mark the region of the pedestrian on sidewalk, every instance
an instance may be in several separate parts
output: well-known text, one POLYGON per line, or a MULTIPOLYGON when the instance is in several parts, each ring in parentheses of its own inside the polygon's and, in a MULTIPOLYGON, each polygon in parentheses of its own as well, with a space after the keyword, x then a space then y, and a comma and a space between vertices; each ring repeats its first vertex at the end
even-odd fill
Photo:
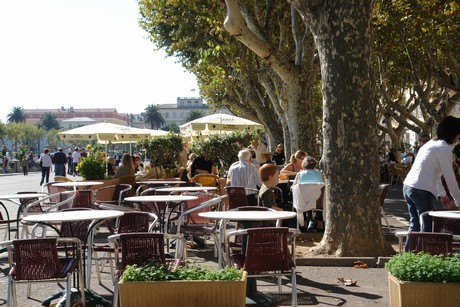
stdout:
MULTIPOLYGON (((460 119, 452 116, 448 116, 437 126, 437 136, 422 146, 419 151, 411 168, 404 181, 403 192, 404 197, 407 203, 410 219, 409 231, 415 231, 432 232, 432 220, 431 216, 426 216, 423 222, 423 230, 421 227, 419 218, 422 213, 433 210, 438 202, 438 197, 444 197, 446 193, 441 182, 441 177, 444 176, 445 182, 458 208, 460 205, 460 190, 458 186, 452 165, 452 149, 451 145, 457 142, 460 137, 460 119)), ((406 252, 408 247, 408 237, 406 243, 406 252)))
POLYGON ((24 176, 27 176, 28 174, 28 167, 29 163, 27 155, 26 157, 25 155, 21 161, 21 164, 24 176))
POLYGON ((44 150, 44 154, 42 155, 40 159, 40 163, 42 175, 40 183, 41 186, 45 180, 47 184, 49 181, 49 176, 51 169, 52 164, 52 160, 49 154, 49 152, 48 148, 45 148, 44 150))

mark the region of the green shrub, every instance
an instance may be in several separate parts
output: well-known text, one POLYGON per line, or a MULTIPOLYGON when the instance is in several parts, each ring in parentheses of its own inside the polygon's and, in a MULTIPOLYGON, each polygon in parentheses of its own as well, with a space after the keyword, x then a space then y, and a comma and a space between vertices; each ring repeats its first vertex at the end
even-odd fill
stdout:
POLYGON ((169 266, 163 265, 150 264, 143 266, 134 265, 126 267, 120 279, 124 282, 136 282, 155 281, 178 280, 227 280, 236 281, 241 279, 243 275, 243 270, 239 270, 235 268, 227 267, 221 270, 215 270, 201 266, 182 266, 178 267, 174 270, 171 270, 169 266))
POLYGON ((460 254, 434 256, 427 253, 417 253, 410 252, 406 253, 402 253, 392 257, 389 262, 384 265, 392 275, 402 281, 427 282, 460 282, 460 254))
POLYGON ((80 176, 81 176, 87 180, 101 180, 105 178, 106 168, 106 161, 98 155, 88 154, 88 157, 82 157, 80 161, 77 166, 77 170, 80 176))

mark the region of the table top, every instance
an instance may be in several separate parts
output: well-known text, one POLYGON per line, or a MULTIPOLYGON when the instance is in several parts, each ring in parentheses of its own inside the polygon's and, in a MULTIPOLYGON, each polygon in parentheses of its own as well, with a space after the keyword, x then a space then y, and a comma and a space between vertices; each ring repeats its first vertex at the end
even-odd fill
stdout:
POLYGON ((159 180, 143 180, 141 181, 136 181, 137 183, 142 184, 148 185, 151 184, 159 185, 163 184, 167 185, 170 184, 174 184, 185 183, 185 181, 177 181, 159 180))
POLYGON ((48 194, 46 193, 25 193, 23 194, 10 194, 0 195, 0 200, 21 199, 24 198, 38 198, 48 196, 48 194))
POLYGON ((208 191, 217 190, 217 187, 213 187, 197 186, 195 187, 174 187, 160 188, 156 189, 159 191, 166 192, 189 192, 208 191))
POLYGON ((53 186, 68 187, 74 187, 89 186, 100 185, 104 184, 103 182, 93 181, 76 181, 74 182, 64 182, 54 183, 53 186))
POLYGON ((197 215, 204 217, 214 219, 220 219, 238 221, 257 221, 268 220, 287 219, 291 218, 296 217, 297 213, 290 211, 235 211, 232 210, 228 211, 219 211, 201 212, 197 215))
POLYGON ((279 179, 278 184, 285 184, 289 182, 289 180, 287 179, 279 179))
POLYGON ((167 201, 175 202, 186 201, 195 200, 199 198, 197 196, 179 195, 149 195, 147 196, 139 196, 127 197, 124 199, 125 201, 136 202, 169 202, 167 201))
POLYGON ((63 222, 72 221, 95 220, 101 220, 115 218, 123 215, 124 212, 116 210, 78 210, 74 211, 63 211, 47 213, 31 215, 23 217, 23 221, 36 223, 41 222, 63 222))
POLYGON ((458 211, 430 211, 429 214, 430 216, 446 218, 459 219, 460 219, 460 210, 458 211))

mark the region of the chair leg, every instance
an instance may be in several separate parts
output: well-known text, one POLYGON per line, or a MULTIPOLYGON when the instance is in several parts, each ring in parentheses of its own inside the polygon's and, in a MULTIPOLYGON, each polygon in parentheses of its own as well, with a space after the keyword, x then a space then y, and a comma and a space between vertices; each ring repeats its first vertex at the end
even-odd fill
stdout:
POLYGON ((292 296, 292 305, 293 307, 297 307, 297 294, 296 277, 296 270, 294 266, 291 271, 291 278, 292 296))
POLYGON ((389 231, 391 231, 391 227, 390 226, 386 215, 382 207, 381 208, 381 213, 385 221, 387 227, 389 231))
POLYGON ((31 297, 31 283, 27 283, 26 297, 29 298, 31 297))
MULTIPOLYGON (((7 307, 11 307, 12 303, 12 286, 13 288, 12 282, 13 284, 12 276, 8 276, 8 280, 7 295, 7 307)), ((15 306, 14 302, 13 301, 13 306, 15 306)))
POLYGON ((112 307, 117 307, 118 305, 118 276, 115 276, 114 281, 114 287, 113 294, 112 307))
POLYGON ((66 288, 66 307, 70 307, 71 299, 71 273, 67 273, 66 288))

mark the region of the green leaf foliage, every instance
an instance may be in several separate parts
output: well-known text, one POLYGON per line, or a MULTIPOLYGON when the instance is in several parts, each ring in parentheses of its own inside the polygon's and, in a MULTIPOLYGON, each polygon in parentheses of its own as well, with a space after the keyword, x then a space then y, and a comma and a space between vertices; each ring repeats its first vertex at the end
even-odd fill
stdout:
POLYGON ((192 145, 191 151, 197 155, 201 156, 210 161, 219 162, 221 167, 227 171, 230 165, 238 160, 237 154, 241 149, 246 148, 251 144, 251 140, 255 138, 257 134, 250 132, 234 132, 229 134, 216 135, 212 135, 207 139, 195 142, 192 145))
POLYGON ((392 257, 389 262, 384 265, 392 275, 402 281, 425 282, 460 282, 460 254, 434 256, 430 254, 421 252, 419 253, 407 252, 409 253, 402 253, 392 257))
POLYGON ((180 135, 169 133, 169 134, 155 138, 151 140, 146 139, 137 143, 138 149, 146 149, 146 157, 156 162, 157 165, 162 165, 166 169, 170 169, 177 168, 178 163, 180 159, 179 153, 183 150, 182 138, 180 135))
POLYGON ((147 264, 149 265, 142 266, 134 265, 126 267, 120 279, 124 282, 137 282, 156 281, 179 280, 219 280, 236 281, 241 280, 243 274, 243 270, 239 270, 228 266, 221 270, 216 270, 201 266, 182 266, 172 269, 167 265, 147 264))
POLYGON ((80 175, 87 180, 101 180, 105 178, 106 168, 106 162, 99 154, 93 155, 88 153, 88 157, 82 157, 80 162, 77 166, 77 170, 80 175))

